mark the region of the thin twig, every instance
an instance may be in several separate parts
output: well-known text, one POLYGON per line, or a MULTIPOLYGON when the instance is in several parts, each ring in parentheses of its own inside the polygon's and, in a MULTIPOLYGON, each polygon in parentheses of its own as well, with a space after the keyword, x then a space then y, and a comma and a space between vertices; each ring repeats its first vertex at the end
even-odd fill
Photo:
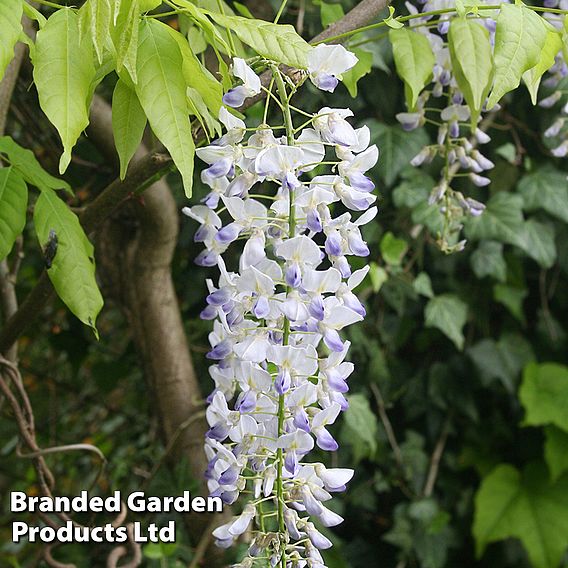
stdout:
POLYGON ((193 558, 188 568, 197 568, 200 564, 206 552, 209 547, 210 542, 212 538, 212 534, 213 530, 219 521, 215 516, 204 532, 196 548, 195 549, 193 558))
POLYGON ((438 474, 441 460, 450 431, 451 421, 451 416, 448 416, 443 424, 441 432, 431 457, 430 465, 426 482, 424 486, 423 493, 423 497, 429 497, 432 495, 438 474))

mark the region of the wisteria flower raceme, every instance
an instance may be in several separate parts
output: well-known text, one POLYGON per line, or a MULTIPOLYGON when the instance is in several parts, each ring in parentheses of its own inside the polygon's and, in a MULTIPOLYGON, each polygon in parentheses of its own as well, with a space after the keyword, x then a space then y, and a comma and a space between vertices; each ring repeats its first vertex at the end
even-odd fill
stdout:
MULTIPOLYGON (((202 266, 219 266, 219 282, 207 281, 209 293, 201 318, 214 321, 208 356, 214 389, 208 398, 206 452, 210 462, 206 474, 210 492, 231 505, 242 495, 251 496, 239 515, 213 532, 218 545, 228 547, 243 534, 251 534, 249 551, 238 567, 259 565, 285 568, 315 566, 326 567, 319 551, 331 547, 332 543, 317 527, 333 527, 343 520, 325 504, 336 491, 343 491, 354 471, 307 461, 315 447, 334 452, 339 448, 331 429, 341 412, 348 408, 348 379, 355 367, 346 359, 350 343, 341 337, 344 328, 363 319, 366 310, 355 294, 368 269, 352 272, 348 258, 370 254, 360 229, 376 215, 374 184, 367 174, 379 158, 367 127, 356 129, 346 120, 354 114, 348 109, 321 108, 299 133, 294 129, 289 101, 295 89, 284 81, 276 66, 272 66, 286 126, 284 137, 264 123, 247 137, 244 123, 222 108, 220 118, 227 133, 196 153, 207 165, 201 180, 212 190, 202 204, 183 211, 201 224, 194 238, 206 247, 195 261, 202 266), (228 270, 221 255, 229 248, 239 246, 238 241, 245 241, 237 270, 228 270)), ((357 61, 345 48, 318 46, 310 53, 310 79, 323 90, 332 91, 338 78, 357 61)), ((241 106, 243 96, 253 96, 258 86, 242 60, 235 60, 233 70, 244 83, 224 96, 226 105, 241 106)))

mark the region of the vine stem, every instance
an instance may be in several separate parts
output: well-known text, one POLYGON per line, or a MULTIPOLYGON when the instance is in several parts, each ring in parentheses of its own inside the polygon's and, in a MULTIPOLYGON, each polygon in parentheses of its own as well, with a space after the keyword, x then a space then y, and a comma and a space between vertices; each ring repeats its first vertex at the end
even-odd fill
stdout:
MULTIPOLYGON (((294 129, 291 114, 290 101, 291 95, 289 96, 281 73, 277 66, 273 65, 272 69, 282 107, 283 116, 286 129, 287 144, 291 146, 294 145, 294 129)), ((276 481, 277 491, 277 499, 278 527, 280 534, 284 534, 286 530, 284 519, 283 473, 283 452, 282 448, 278 448, 277 453, 277 477, 276 481)), ((294 199, 295 190, 290 186, 289 191, 289 237, 293 238, 295 234, 296 225, 294 199)), ((278 401, 278 433, 279 437, 284 434, 284 420, 285 416, 284 395, 280 395, 278 401)), ((290 334, 290 321, 286 317, 284 323, 283 345, 288 345, 290 334)), ((286 568, 286 551, 284 546, 282 552, 280 564, 282 568, 286 568)), ((286 286, 286 293, 290 293, 290 286, 286 286)))
MULTIPOLYGON (((390 25, 384 19, 383 21, 365 26, 323 39, 313 44, 316 45, 325 41, 327 43, 350 37, 356 34, 390 25)), ((454 8, 447 8, 445 9, 434 10, 427 12, 413 14, 396 18, 397 22, 404 23, 416 19, 425 18, 440 15, 455 13, 458 11, 454 8)), ((546 12, 564 15, 568 15, 568 10, 530 6, 526 6, 527 8, 537 12, 546 12)), ((485 5, 476 7, 476 11, 491 11, 500 10, 501 5, 485 5)))

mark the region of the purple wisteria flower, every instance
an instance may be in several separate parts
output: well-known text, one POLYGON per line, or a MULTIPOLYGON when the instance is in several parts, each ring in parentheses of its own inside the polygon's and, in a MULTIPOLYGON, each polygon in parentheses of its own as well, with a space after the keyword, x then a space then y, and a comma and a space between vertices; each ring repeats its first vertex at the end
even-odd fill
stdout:
MULTIPOLYGON (((314 447, 333 452, 339 448, 332 429, 340 413, 348 408, 348 380, 355 367, 346 360, 349 344, 341 335, 346 327, 363 319, 366 310, 354 292, 367 273, 368 267, 352 272, 348 258, 370 254, 360 229, 376 215, 374 184, 366 174, 378 161, 378 149, 371 145, 368 127, 356 129, 347 121, 352 111, 325 107, 316 113, 300 133, 288 127, 282 138, 264 123, 246 139, 244 123, 222 108, 220 118, 228 133, 196 152, 207 165, 201 180, 212 189, 202 204, 183 211, 201 224, 194 238, 206 247, 195 261, 202 266, 217 266, 221 274, 216 284, 208 280, 209 295, 201 318, 214 320, 207 357, 211 360, 210 374, 216 387, 208 398, 206 452, 210 462, 206 474, 210 493, 232 505, 242 494, 249 498, 240 515, 213 531, 217 544, 227 548, 246 532, 250 536, 248 554, 237 566, 250 567, 260 560, 269 566, 326 568, 320 552, 333 544, 318 528, 339 525, 343 518, 325 505, 335 492, 342 491, 354 474, 352 469, 332 468, 308 459, 314 447), (244 243, 238 269, 227 270, 222 254, 239 240, 244 243)), ((312 80, 325 91, 331 84, 324 74, 335 77, 354 63, 352 53, 324 50, 322 45, 314 50, 312 80), (343 57, 335 67, 329 57, 343 57)))

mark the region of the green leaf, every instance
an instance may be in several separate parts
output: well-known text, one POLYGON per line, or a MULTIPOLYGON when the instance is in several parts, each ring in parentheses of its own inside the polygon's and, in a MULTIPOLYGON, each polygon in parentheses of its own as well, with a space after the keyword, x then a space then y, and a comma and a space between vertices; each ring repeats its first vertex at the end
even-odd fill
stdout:
POLYGON ((2 79, 8 65, 14 57, 14 48, 22 31, 21 21, 23 12, 23 0, 3 0, 0 4, 0 80, 2 79))
POLYGON ((124 179, 130 161, 141 142, 142 138, 147 122, 146 116, 139 101, 135 91, 123 81, 119 79, 114 90, 112 102, 112 121, 115 144, 120 161, 120 178, 124 179))
POLYGON ((534 359, 534 354, 530 345, 522 336, 515 334, 505 334, 497 341, 490 339, 483 339, 466 351, 473 361, 480 373, 484 386, 488 385, 497 378, 510 393, 516 392, 520 374, 525 365, 534 359))
POLYGON ((344 11, 342 6, 338 3, 329 3, 322 1, 320 4, 320 16, 322 27, 325 28, 327 27, 344 16, 344 11))
MULTIPOLYGON (((393 203, 397 208, 406 207, 412 209, 421 204, 426 203, 435 183, 431 177, 420 172, 420 175, 415 175, 403 181, 393 190, 392 195, 393 203)), ((419 172, 421 170, 415 170, 419 172)))
POLYGON ((523 79, 530 93, 533 105, 536 105, 538 101, 538 91, 543 74, 547 71, 554 65, 556 56, 561 49, 563 44, 561 34, 555 30, 548 30, 543 48, 540 55, 540 58, 537 64, 523 74, 523 79))
POLYGON ((467 319, 467 313, 468 309, 466 304, 456 296, 451 294, 444 294, 431 299, 426 306, 425 311, 425 323, 427 327, 435 327, 441 331, 455 344, 458 349, 463 349, 465 340, 462 331, 467 319))
POLYGON ((522 474, 510 465, 502 464, 495 468, 483 481, 475 497, 475 512, 473 532, 476 542, 477 557, 480 557, 489 543, 511 538, 519 538, 527 551, 533 568, 558 568, 568 543, 568 477, 564 476, 555 483, 550 483, 546 469, 543 464, 535 463, 526 467, 522 474))
POLYGON ((162 0, 140 0, 140 5, 139 7, 141 12, 147 12, 152 10, 156 8, 162 4, 162 0))
POLYGON ((357 48, 350 50, 357 56, 358 61, 355 66, 343 74, 342 79, 343 84, 344 84, 353 98, 357 96, 358 89, 357 84, 359 80, 370 72, 372 68, 373 58, 373 53, 357 48))
POLYGON ((521 4, 510 5, 502 3, 498 18, 495 39, 495 78, 493 88, 486 108, 491 109, 505 94, 519 86, 523 73, 534 67, 538 64, 547 39, 548 28, 544 20, 538 14, 521 4))
POLYGON ((183 59, 183 71, 186 85, 197 91, 207 106, 216 118, 222 105, 223 87, 207 69, 203 65, 196 56, 191 49, 187 39, 178 32, 168 26, 168 30, 177 43, 183 59))
POLYGON ((415 291, 419 294, 429 298, 433 298, 434 294, 430 277, 426 272, 422 272, 418 274, 413 283, 413 287, 415 291))
POLYGON ((105 44, 110 34, 112 19, 112 12, 110 0, 88 0, 79 11, 79 18, 83 20, 89 31, 92 42, 99 64, 102 64, 104 52, 105 44))
POLYGON ((562 475, 568 471, 568 433, 554 426, 547 426, 545 429, 545 436, 546 436, 544 452, 546 462, 549 469, 551 478, 553 482, 557 481, 562 475))
POLYGON ((62 189, 72 195, 73 193, 68 183, 47 173, 42 167, 31 150, 26 149, 17 144, 11 137, 5 136, 0 138, 0 153, 6 154, 11 165, 21 176, 27 183, 36 187, 41 190, 58 189, 62 189))
POLYGON ((487 207, 482 216, 467 218, 464 223, 465 227, 465 233, 468 239, 475 240, 494 240, 515 245, 522 246, 523 242, 521 234, 524 221, 522 213, 522 209, 523 201, 521 196, 503 192, 499 192, 490 199, 487 204, 487 207))
POLYGON ((33 74, 39 97, 40 106, 59 133, 63 144, 64 152, 61 158, 59 168, 60 174, 65 171, 71 160, 71 152, 81 133, 89 123, 88 111, 92 94, 91 85, 95 78, 95 68, 90 44, 79 41, 79 24, 77 15, 71 8, 63 8, 51 16, 44 27, 37 34, 33 74))
POLYGON ((476 127, 480 113, 490 88, 493 74, 493 65, 492 50, 488 31, 477 19, 457 18, 451 21, 448 37, 451 59, 455 78, 462 93, 471 110, 471 120, 472 128, 476 127))
POLYGON ((234 32, 241 41, 251 47, 260 55, 268 59, 302 69, 307 69, 307 56, 312 48, 296 31, 293 26, 276 24, 259 20, 252 20, 238 16, 226 16, 218 13, 208 12, 209 16, 218 24, 234 32))
POLYGON ((383 260, 390 265, 397 266, 401 266, 402 259, 408 250, 408 245, 405 240, 397 238, 389 230, 382 238, 380 244, 380 249, 383 260))
POLYGON ((519 193, 523 196, 524 204, 524 209, 528 211, 534 211, 540 209, 561 220, 568 224, 568 186, 566 182, 566 173, 553 169, 541 169, 524 177, 519 184, 518 189, 519 193))
POLYGON ((530 219, 523 224, 522 231, 519 236, 521 241, 519 245, 526 253, 529 256, 535 260, 544 268, 550 268, 554 265, 557 255, 554 229, 552 225, 541 223, 533 219, 530 219))
POLYGON ((429 139, 424 129, 420 128, 410 132, 405 132, 400 126, 396 125, 391 126, 380 123, 374 120, 369 120, 367 124, 371 130, 371 136, 373 143, 376 143, 381 150, 380 164, 376 171, 382 178, 387 186, 391 186, 403 169, 410 167, 410 161, 423 147, 429 143, 429 139))
POLYGON ((355 394, 348 397, 349 407, 345 414, 344 422, 352 434, 366 445, 368 449, 368 456, 372 457, 375 453, 377 449, 378 425, 376 416, 372 411, 369 404, 369 400, 364 394, 355 394))
POLYGON ((26 185, 24 181, 17 171, 12 167, 0 168, 0 261, 4 259, 10 252, 16 239, 22 232, 25 226, 28 197, 28 193, 26 185))
POLYGON ((522 385, 519 391, 519 396, 526 413, 523 425, 538 426, 553 424, 568 433, 568 405, 568 367, 553 363, 540 364, 532 363, 525 368, 522 385))
POLYGON ((470 258, 470 263, 475 274, 480 279, 489 276, 502 283, 506 281, 507 266, 503 254, 503 243, 492 241, 482 241, 478 248, 475 250, 470 258))
POLYGON ((220 136, 222 132, 222 127, 218 120, 212 116, 199 92, 195 89, 188 87, 187 90, 187 98, 189 105, 191 114, 195 115, 199 121, 204 131, 208 137, 213 138, 215 135, 220 136))
POLYGON ((50 239, 50 234, 53 230, 57 238, 57 250, 48 274, 58 295, 76 317, 89 326, 97 333, 95 325, 96 319, 103 305, 103 301, 95 277, 95 264, 93 247, 84 232, 77 217, 55 192, 45 191, 40 194, 34 209, 34 223, 39 242, 43 248, 50 239))
POLYGON ((562 38, 563 46, 562 44, 563 56, 565 61, 568 61, 568 16, 567 14, 564 18, 562 33, 562 38))
POLYGON ((412 31, 407 28, 389 29, 389 37, 393 47, 394 60, 398 74, 405 84, 406 101, 409 109, 414 109, 419 95, 422 90, 430 80, 432 75, 435 59, 431 46, 427 38, 422 34, 412 31))
POLYGON ((191 197, 195 148, 189 118, 189 108, 186 96, 186 86, 183 74, 179 72, 183 65, 183 59, 177 43, 168 30, 168 26, 152 18, 148 18, 140 23, 140 42, 138 50, 138 83, 136 87, 136 93, 153 131, 168 150, 183 179, 186 196, 191 197))
POLYGON ((496 284, 493 289, 493 296, 495 300, 505 306, 513 316, 523 324, 525 321, 523 306, 524 300, 528 294, 527 289, 518 288, 501 284, 496 284))
POLYGON ((138 66, 137 63, 138 52, 140 11, 139 0, 120 0, 118 12, 115 12, 115 26, 112 32, 113 40, 117 55, 116 68, 118 74, 124 67, 135 85, 138 82, 137 71, 138 66))
POLYGON ((371 261, 369 274, 371 281, 372 288, 374 293, 378 293, 382 286, 389 278, 387 271, 376 263, 371 261))

